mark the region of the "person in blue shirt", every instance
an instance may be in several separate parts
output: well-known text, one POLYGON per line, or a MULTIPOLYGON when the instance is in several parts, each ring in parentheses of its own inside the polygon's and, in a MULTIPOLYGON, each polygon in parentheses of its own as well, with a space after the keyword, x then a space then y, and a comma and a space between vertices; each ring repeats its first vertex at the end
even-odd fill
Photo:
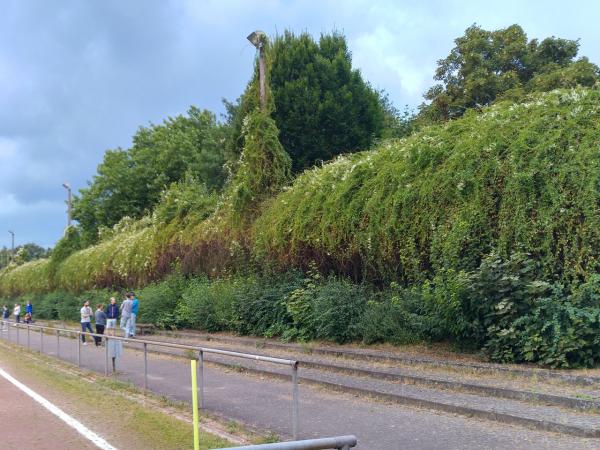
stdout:
POLYGON ((136 319, 138 315, 139 309, 139 301, 138 299, 133 292, 130 292, 128 296, 133 301, 132 308, 131 317, 129 325, 129 333, 130 337, 134 337, 135 336, 136 328, 136 319))
POLYGON ((33 316, 33 307, 30 301, 28 301, 26 305, 26 308, 25 313, 28 314, 29 314, 31 320, 33 316))

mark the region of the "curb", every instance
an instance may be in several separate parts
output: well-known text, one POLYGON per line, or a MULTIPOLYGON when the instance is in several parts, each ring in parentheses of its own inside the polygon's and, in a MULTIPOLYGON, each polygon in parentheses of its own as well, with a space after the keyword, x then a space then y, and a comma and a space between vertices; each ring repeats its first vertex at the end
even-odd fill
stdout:
MULTIPOLYGON (((407 364, 419 364, 437 367, 448 367, 474 369, 480 371, 508 373, 528 377, 542 377, 548 379, 555 379, 580 385, 587 386, 600 383, 600 377, 564 374, 541 368, 521 369, 494 365, 436 360, 428 358, 421 358, 377 353, 370 351, 360 351, 348 349, 333 349, 322 347, 309 348, 309 353, 340 357, 347 357, 353 359, 367 359, 383 361, 396 361, 407 364)), ((298 345, 257 340, 251 341, 249 338, 246 342, 234 338, 208 335, 198 335, 194 337, 202 340, 250 346, 254 344, 255 348, 270 348, 307 353, 306 349, 298 345)), ((184 333, 179 335, 185 337, 184 333)))
MULTIPOLYGON (((456 414, 468 417, 474 417, 491 421, 514 425, 518 425, 537 430, 556 432, 583 438, 600 438, 600 429, 594 429, 529 418, 506 413, 487 411, 468 407, 421 399, 405 395, 393 394, 347 386, 342 384, 324 381, 304 376, 299 376, 300 381, 310 385, 327 388, 339 392, 362 396, 403 405, 456 414)), ((289 376, 281 373, 265 371, 241 366, 242 371, 274 378, 288 380, 289 376)), ((215 365, 232 369, 231 365, 218 361, 209 361, 208 362, 215 365)))

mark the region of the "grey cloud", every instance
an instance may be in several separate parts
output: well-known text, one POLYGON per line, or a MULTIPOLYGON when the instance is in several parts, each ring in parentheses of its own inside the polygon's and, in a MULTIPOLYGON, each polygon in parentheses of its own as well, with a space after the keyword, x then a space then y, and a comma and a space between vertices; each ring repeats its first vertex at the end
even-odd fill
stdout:
POLYGON ((545 3, 543 8, 508 0, 492 5, 488 2, 336 1, 292 1, 138 0, 118 1, 44 0, 4 0, 0 14, 0 202, 6 204, 0 217, 0 247, 5 242, 4 229, 15 228, 21 240, 51 245, 61 236, 65 220, 62 182, 69 180, 76 189, 86 185, 107 148, 126 147, 138 126, 184 112, 190 104, 222 112, 221 97, 233 99, 240 95, 251 73, 254 50, 244 39, 253 29, 262 29, 271 35, 289 29, 317 34, 337 29, 347 34, 357 64, 373 85, 387 90, 396 105, 420 103, 420 86, 430 86, 436 60, 448 54, 453 39, 474 21, 493 28, 519 21, 532 36, 556 35, 582 39, 582 52, 598 63, 596 14, 577 14, 583 6, 572 3, 568 11, 554 14, 560 3, 545 3), (2 154, 2 144, 15 146, 11 154, 2 154), (381 46, 382 55, 377 55, 369 45, 381 46), (381 40, 376 30, 386 30, 386 41, 381 40))

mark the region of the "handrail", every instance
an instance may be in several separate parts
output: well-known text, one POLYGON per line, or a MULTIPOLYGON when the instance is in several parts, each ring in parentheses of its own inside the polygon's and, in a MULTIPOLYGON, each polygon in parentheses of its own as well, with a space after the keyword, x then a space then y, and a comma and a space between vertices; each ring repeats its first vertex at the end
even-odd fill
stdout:
POLYGON ((69 329, 22 323, 19 323, 3 320, 3 322, 14 325, 18 327, 24 328, 28 327, 73 334, 112 339, 132 343, 152 345, 185 350, 202 351, 206 353, 210 353, 242 358, 284 365, 294 366, 298 366, 299 361, 253 354, 237 352, 207 347, 179 344, 174 342, 164 341, 125 338, 125 337, 85 332, 78 330, 69 329))
MULTIPOLYGON (((93 333, 70 329, 52 327, 9 321, 2 319, 2 323, 12 325, 17 327, 16 343, 19 344, 19 329, 27 328, 27 348, 30 348, 29 331, 32 328, 40 330, 40 353, 43 353, 44 345, 44 329, 56 333, 56 355, 60 360, 60 332, 77 336, 77 365, 81 366, 81 341, 80 336, 87 336, 103 338, 107 341, 114 340, 130 343, 143 345, 144 367, 144 389, 148 388, 148 366, 147 361, 148 345, 194 351, 198 352, 199 372, 200 407, 204 409, 204 353, 209 353, 277 364, 291 366, 292 396, 292 434, 294 439, 298 438, 299 418, 298 361, 219 349, 154 340, 132 339, 113 335, 93 333)), ((105 376, 109 371, 109 357, 108 346, 105 346, 105 376)), ((113 358, 113 374, 115 370, 115 358, 113 358)))
POLYGON ((220 450, 322 450, 329 449, 348 450, 357 445, 357 438, 351 434, 346 436, 342 436, 296 441, 282 442, 278 443, 251 445, 249 446, 224 448, 220 450))

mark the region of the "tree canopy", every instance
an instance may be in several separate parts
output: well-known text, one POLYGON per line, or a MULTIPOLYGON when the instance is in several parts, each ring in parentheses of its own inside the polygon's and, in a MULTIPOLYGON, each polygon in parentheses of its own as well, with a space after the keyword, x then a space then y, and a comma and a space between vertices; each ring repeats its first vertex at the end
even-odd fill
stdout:
POLYGON ((467 109, 488 105, 498 98, 520 98, 523 94, 535 91, 545 91, 561 87, 592 86, 599 78, 599 69, 586 58, 576 59, 580 42, 554 37, 550 37, 539 41, 535 39, 528 41, 527 35, 521 27, 515 24, 503 29, 488 31, 474 24, 466 30, 464 35, 455 40, 456 45, 447 57, 438 61, 438 65, 434 79, 440 82, 428 90, 424 97, 431 102, 421 107, 421 117, 433 121, 445 120, 461 116, 467 109))
POLYGON ((192 176, 197 182, 205 185, 208 190, 219 190, 225 182, 223 146, 228 132, 227 126, 218 123, 214 114, 191 106, 186 117, 181 115, 165 120, 162 124, 141 127, 133 137, 133 146, 129 149, 108 150, 105 154, 103 162, 98 166, 97 173, 88 187, 80 190, 80 195, 75 197, 73 211, 75 219, 79 221, 84 242, 89 243, 96 241, 99 227, 111 227, 126 216, 137 218, 151 211, 160 199, 163 191, 172 183, 183 180, 187 176, 192 176))
POLYGON ((11 249, 4 247, 0 248, 0 269, 7 266, 12 261, 17 264, 21 264, 38 259, 49 257, 51 250, 42 247, 34 243, 28 243, 26 244, 15 247, 14 258, 11 249))
MULTIPOLYGON (((359 71, 352 68, 352 58, 345 38, 341 33, 322 34, 317 43, 307 32, 297 35, 287 30, 282 36, 277 36, 267 50, 268 75, 271 94, 272 116, 280 132, 279 140, 292 159, 292 168, 296 173, 321 161, 327 161, 339 154, 357 151, 370 147, 374 139, 381 135, 384 124, 384 109, 380 101, 379 94, 364 81, 359 71)), ((257 100, 253 87, 256 82, 256 74, 249 84, 237 108, 230 104, 228 110, 234 114, 234 146, 238 154, 243 146, 242 129, 243 118, 256 107, 257 100)))

